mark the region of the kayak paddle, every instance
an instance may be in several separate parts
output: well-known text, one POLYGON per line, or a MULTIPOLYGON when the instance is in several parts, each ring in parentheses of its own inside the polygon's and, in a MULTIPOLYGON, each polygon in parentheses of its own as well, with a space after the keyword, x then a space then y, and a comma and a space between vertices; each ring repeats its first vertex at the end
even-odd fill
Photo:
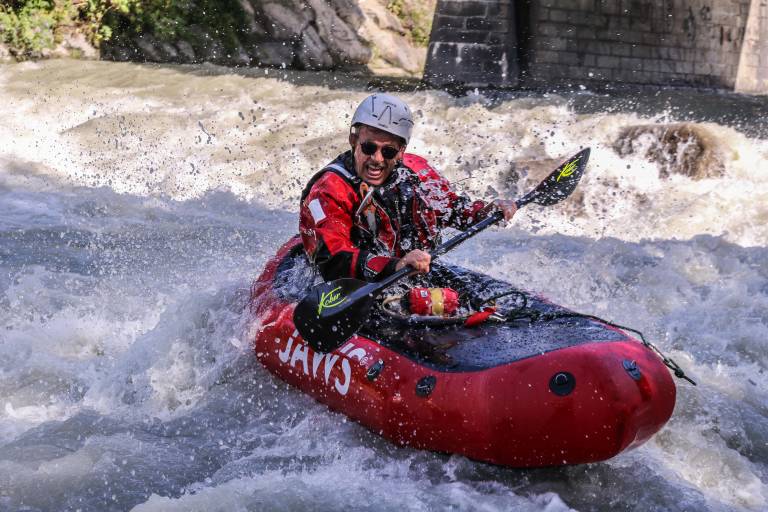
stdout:
MULTIPOLYGON (((366 320, 373 305, 377 294, 398 280, 414 271, 411 267, 407 266, 378 282, 368 282, 351 278, 343 278, 315 286, 297 306, 293 315, 294 324, 302 337, 315 351, 329 352, 339 347, 362 326, 366 320)), ((560 202, 571 194, 581 178, 589 158, 590 149, 586 148, 575 155, 556 169, 535 188, 515 202, 519 208, 531 203, 547 206, 560 202)), ((430 254, 433 260, 474 235, 503 219, 503 213, 499 211, 472 226, 434 249, 430 254)))

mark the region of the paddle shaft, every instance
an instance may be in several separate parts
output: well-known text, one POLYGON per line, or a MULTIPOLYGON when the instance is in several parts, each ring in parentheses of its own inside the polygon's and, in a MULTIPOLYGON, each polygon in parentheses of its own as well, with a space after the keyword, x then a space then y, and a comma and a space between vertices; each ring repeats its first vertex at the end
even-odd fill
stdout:
MULTIPOLYGON (((492 225, 500 221, 504 217, 503 212, 499 211, 487 218, 471 226, 471 227, 445 242, 429 253, 433 261, 434 260, 468 239, 492 225)), ((378 282, 367 284, 354 292, 347 298, 351 303, 366 295, 373 294, 389 286, 404 277, 413 272, 413 267, 406 266, 378 282)))

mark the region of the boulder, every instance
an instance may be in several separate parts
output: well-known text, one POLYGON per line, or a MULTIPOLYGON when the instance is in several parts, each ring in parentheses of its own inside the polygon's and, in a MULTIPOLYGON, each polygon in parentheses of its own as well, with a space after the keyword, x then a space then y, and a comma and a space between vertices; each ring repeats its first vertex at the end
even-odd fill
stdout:
POLYGON ((192 63, 197 62, 197 58, 193 47, 188 41, 184 40, 178 40, 175 45, 178 52, 179 61, 183 63, 192 63))
POLYGON ((145 33, 133 38, 133 42, 144 58, 143 60, 154 62, 161 62, 164 54, 163 54, 158 41, 152 34, 145 33))
POLYGON ((284 41, 280 42, 276 41, 266 41, 256 43, 249 48, 249 53, 252 57, 252 62, 257 65, 271 67, 292 67, 296 53, 293 48, 293 44, 284 41))
POLYGON ((100 56, 97 49, 89 43, 84 35, 78 31, 74 30, 66 30, 62 35, 62 41, 52 50, 51 57, 73 57, 87 59, 96 59, 100 56))
POLYGON ((324 0, 306 0, 315 13, 314 24, 321 39, 328 49, 335 65, 365 64, 371 59, 371 50, 360 41, 355 30, 351 28, 336 14, 331 5, 324 0))
MULTIPOLYGON (((116 30, 114 38, 102 44, 102 58, 118 60, 139 60, 189 63, 206 61, 224 65, 246 66, 251 65, 313 69, 331 69, 341 67, 367 65, 374 70, 382 70, 387 74, 403 74, 416 75, 422 70, 426 55, 426 48, 414 48, 407 37, 407 29, 402 25, 410 22, 407 13, 402 22, 387 9, 390 0, 236 0, 237 18, 242 19, 242 26, 233 27, 221 36, 215 27, 202 21, 185 29, 180 40, 163 42, 147 32, 138 37, 125 22, 126 32, 116 30), (225 46, 222 41, 232 39, 232 43, 225 46)), ((414 0, 407 0, 404 8, 408 13, 414 0)))
POLYGON ((661 125, 641 125, 622 128, 612 148, 621 156, 638 154, 647 159, 658 164, 660 178, 667 178, 673 174, 680 174, 695 179, 699 179, 722 176, 725 171, 723 154, 715 136, 704 126, 692 123, 676 123, 661 125))
POLYGON ((192 37, 191 43, 196 54, 200 61, 205 61, 215 63, 222 63, 226 58, 227 52, 222 42, 213 36, 201 26, 197 25, 193 25, 189 27, 189 31, 192 37))
POLYGON ((374 56, 369 65, 373 70, 387 74, 398 74, 417 75, 423 70, 426 59, 426 48, 416 48, 407 39, 406 32, 399 19, 377 0, 361 0, 360 4, 365 14, 366 19, 360 31, 361 35, 371 47, 375 49, 374 56))
POLYGON ((298 64, 301 69, 317 69, 330 68, 333 64, 333 60, 327 48, 318 33, 313 27, 309 26, 304 31, 297 52, 298 64))
POLYGON ((278 40, 288 40, 300 37, 305 29, 313 19, 313 13, 306 9, 295 6, 290 7, 290 2, 286 5, 279 3, 269 2, 262 5, 262 10, 267 22, 266 24, 269 34, 274 38, 278 40))
POLYGON ((330 4, 332 5, 334 10, 340 18, 346 22, 352 29, 357 29, 361 27, 365 20, 365 16, 357 0, 330 0, 330 4))
POLYGON ((269 34, 267 30, 263 26, 258 19, 259 15, 250 1, 246 0, 237 0, 242 10, 246 23, 246 27, 244 27, 244 32, 251 36, 255 36, 262 39, 266 39, 269 34))

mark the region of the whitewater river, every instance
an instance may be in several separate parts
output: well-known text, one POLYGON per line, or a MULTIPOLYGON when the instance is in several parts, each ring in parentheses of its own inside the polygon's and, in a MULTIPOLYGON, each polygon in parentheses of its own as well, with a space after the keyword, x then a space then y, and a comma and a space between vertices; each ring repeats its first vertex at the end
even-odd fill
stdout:
POLYGON ((482 234, 451 253, 447 259, 536 290, 569 307, 641 329, 699 383, 697 388, 678 380, 678 402, 669 425, 642 447, 603 463, 541 470, 513 470, 393 445, 276 380, 254 360, 247 306, 249 284, 272 254, 297 228, 297 198, 306 179, 344 148, 349 115, 366 94, 362 77, 258 70, 237 74, 225 69, 59 61, 0 66, 0 509, 33 511, 442 510, 588 511, 592 510, 751 511, 768 510, 768 194, 766 100, 696 92, 599 94, 576 88, 574 93, 503 98, 472 94, 458 99, 437 91, 403 92, 418 118, 411 150, 426 156, 466 193, 487 199, 515 193, 514 176, 522 176, 521 191, 537 168, 548 169, 587 144, 593 148, 590 166, 575 196, 561 206, 525 208, 511 225, 482 234), (625 128, 681 123, 702 136, 708 147, 700 180, 680 173, 690 142, 665 147, 661 132, 643 128, 627 140, 625 128))

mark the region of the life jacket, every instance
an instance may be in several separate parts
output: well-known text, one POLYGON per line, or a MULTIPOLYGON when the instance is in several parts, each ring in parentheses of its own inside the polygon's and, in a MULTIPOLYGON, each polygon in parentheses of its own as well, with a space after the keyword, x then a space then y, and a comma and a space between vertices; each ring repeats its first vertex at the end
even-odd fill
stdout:
POLYGON ((300 231, 307 255, 318 267, 326 280, 342 277, 353 277, 369 280, 377 280, 394 271, 395 261, 414 248, 429 251, 437 245, 441 228, 451 224, 460 229, 486 205, 482 202, 472 202, 454 193, 447 182, 420 156, 405 153, 402 163, 395 167, 385 182, 370 193, 372 189, 355 174, 351 152, 346 152, 323 168, 310 179, 301 196, 300 231))

